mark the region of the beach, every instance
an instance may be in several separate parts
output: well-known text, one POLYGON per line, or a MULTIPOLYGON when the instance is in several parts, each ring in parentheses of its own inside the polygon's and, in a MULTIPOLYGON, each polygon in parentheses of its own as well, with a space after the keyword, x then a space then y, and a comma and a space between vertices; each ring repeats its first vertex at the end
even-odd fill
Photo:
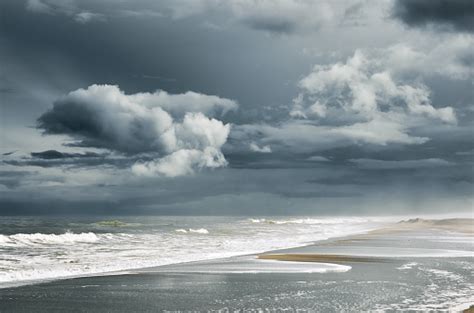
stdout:
POLYGON ((295 248, 275 250, 261 253, 166 265, 93 276, 51 281, 21 286, 0 289, 0 312, 96 312, 217 311, 221 312, 239 310, 276 312, 281 311, 335 312, 346 311, 461 311, 474 304, 473 220, 464 218, 436 220, 411 219, 356 234, 322 240, 295 248))

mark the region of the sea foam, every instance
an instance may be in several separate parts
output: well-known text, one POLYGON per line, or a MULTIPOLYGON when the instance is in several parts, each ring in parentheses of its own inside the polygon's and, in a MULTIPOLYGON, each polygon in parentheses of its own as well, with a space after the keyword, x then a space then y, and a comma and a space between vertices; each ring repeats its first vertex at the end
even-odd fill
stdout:
POLYGON ((20 233, 8 236, 4 235, 0 235, 0 245, 3 243, 7 244, 11 244, 20 243, 28 245, 43 244, 71 244, 79 242, 85 242, 89 243, 98 241, 99 237, 95 234, 91 232, 83 233, 75 233, 67 232, 62 234, 50 234, 36 233, 30 234, 20 233))

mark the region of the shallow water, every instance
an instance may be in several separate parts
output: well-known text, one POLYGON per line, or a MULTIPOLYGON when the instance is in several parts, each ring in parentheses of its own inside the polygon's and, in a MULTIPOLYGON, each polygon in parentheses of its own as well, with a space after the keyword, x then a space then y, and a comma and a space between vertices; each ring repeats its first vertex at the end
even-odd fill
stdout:
POLYGON ((410 312, 431 310, 437 312, 456 311, 473 303, 474 285, 472 274, 472 260, 466 258, 439 260, 428 258, 418 260, 416 265, 408 269, 400 269, 405 264, 402 260, 391 263, 367 264, 355 264, 349 272, 309 273, 221 273, 161 272, 127 275, 80 278, 0 290, 0 312, 137 312, 192 311, 232 312, 236 310, 251 312, 357 312, 365 311, 390 312, 401 311, 410 312))

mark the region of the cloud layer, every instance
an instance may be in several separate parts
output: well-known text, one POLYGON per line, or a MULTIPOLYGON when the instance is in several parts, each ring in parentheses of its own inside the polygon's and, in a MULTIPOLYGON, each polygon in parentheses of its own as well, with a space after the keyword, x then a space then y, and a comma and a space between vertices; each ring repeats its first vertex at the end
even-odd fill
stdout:
POLYGON ((26 0, 26 9, 31 12, 38 13, 53 15, 64 15, 72 17, 74 21, 80 24, 85 24, 94 21, 105 21, 105 16, 100 13, 89 12, 89 11, 80 9, 77 5, 74 0, 26 0))
MULTIPOLYGON (((196 0, 192 1, 178 0, 151 1, 147 0, 139 0, 132 3, 123 2, 111 5, 105 2, 106 11, 102 2, 99 6, 93 1, 87 1, 77 2, 73 0, 60 1, 56 0, 28 0, 26 6, 28 10, 33 12, 54 15, 60 14, 71 17, 77 22, 83 24, 95 21, 103 21, 112 16, 143 17, 169 17, 176 20, 184 19, 190 17, 216 14, 226 16, 226 20, 236 22, 251 29, 276 34, 289 34, 316 31, 337 19, 348 19, 348 11, 354 11, 354 3, 347 1, 339 1, 335 3, 331 1, 291 0, 196 0)), ((218 29, 226 24, 221 21, 217 24, 207 23, 218 29)), ((353 13, 350 18, 354 19, 353 13)))
POLYGON ((435 27, 449 30, 465 32, 474 32, 474 6, 471 0, 396 0, 393 9, 392 13, 394 17, 399 19, 407 25, 417 27, 435 27))
POLYGON ((159 0, 14 0, 0 2, 2 15, 0 65, 4 74, 0 79, 0 149, 0 213, 37 212, 117 213, 216 214, 356 214, 355 206, 363 210, 372 207, 377 214, 392 205, 409 209, 438 206, 448 210, 460 204, 471 209, 473 180, 472 167, 474 106, 472 94, 472 77, 474 61, 473 34, 462 25, 462 18, 438 18, 459 7, 457 1, 444 1, 452 8, 434 13, 428 10, 442 1, 350 0, 159 0), (401 2, 406 8, 422 3, 417 22, 405 23, 390 10, 401 2), (40 115, 39 129, 30 128, 40 115), (121 86, 94 86, 97 82, 121 86), (165 179, 161 176, 181 176, 175 179, 165 179))
POLYGON ((45 134, 66 134, 76 140, 72 145, 87 147, 103 148, 128 154, 153 153, 159 160, 137 164, 133 169, 135 173, 142 175, 155 175, 176 176, 192 173, 195 169, 225 166, 226 162, 220 150, 227 139, 230 129, 230 125, 205 115, 221 114, 237 107, 237 103, 231 100, 189 92, 184 94, 171 95, 163 91, 126 95, 117 86, 105 85, 93 85, 85 89, 78 89, 61 98, 55 102, 52 109, 42 115, 38 120, 38 128, 43 129, 45 134))

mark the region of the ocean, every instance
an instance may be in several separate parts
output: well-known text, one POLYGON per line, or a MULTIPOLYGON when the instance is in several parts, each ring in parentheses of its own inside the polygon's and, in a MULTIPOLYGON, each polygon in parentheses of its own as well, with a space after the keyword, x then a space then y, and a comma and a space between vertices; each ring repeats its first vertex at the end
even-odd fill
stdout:
POLYGON ((388 222, 388 218, 342 217, 331 218, 297 217, 266 217, 262 218, 230 217, 153 217, 2 217, 0 217, 0 287, 26 284, 45 280, 92 275, 141 268, 259 253, 271 250, 307 245, 315 241, 363 232, 382 226, 388 222))

